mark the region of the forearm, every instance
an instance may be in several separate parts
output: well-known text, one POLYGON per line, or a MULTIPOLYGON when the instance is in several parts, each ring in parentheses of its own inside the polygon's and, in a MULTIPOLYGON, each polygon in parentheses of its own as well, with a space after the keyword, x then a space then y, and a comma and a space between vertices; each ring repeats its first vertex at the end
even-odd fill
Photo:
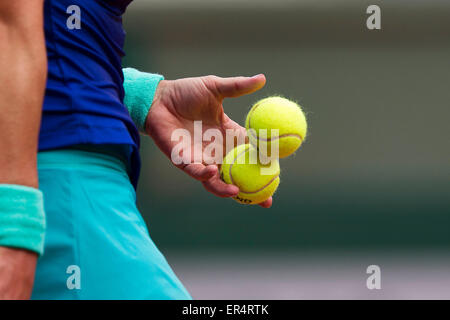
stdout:
MULTIPOLYGON (((3 12, 0 16, 0 64, 0 121, 1 132, 0 141, 0 184, 13 184, 38 187, 36 163, 38 136, 47 71, 45 45, 43 29, 43 18, 42 13, 36 17, 39 7, 31 3, 25 11, 33 12, 32 16, 28 17, 31 13, 21 12, 22 16, 16 18, 14 13, 3 12)), ((6 11, 1 3, 0 10, 6 11)))
POLYGON ((0 299, 26 299, 30 297, 38 253, 42 252, 44 223, 42 205, 42 195, 38 190, 37 159, 38 138, 47 71, 45 44, 43 26, 43 0, 0 1, 0 132, 0 290, 0 299), (27 216, 29 206, 32 212, 27 216), (28 234, 26 230, 31 230, 33 234, 28 234), (34 243, 30 242, 28 238, 33 239, 34 243))

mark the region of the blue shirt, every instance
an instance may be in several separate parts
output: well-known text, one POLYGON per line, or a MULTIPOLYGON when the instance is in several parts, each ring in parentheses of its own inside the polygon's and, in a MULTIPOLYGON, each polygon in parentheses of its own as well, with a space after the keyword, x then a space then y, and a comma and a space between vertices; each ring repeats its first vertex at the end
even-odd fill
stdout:
POLYGON ((123 50, 125 35, 122 24, 122 16, 131 0, 45 0, 45 31, 48 61, 48 76, 39 141, 39 151, 81 145, 102 145, 109 144, 130 146, 130 177, 136 187, 140 168, 139 150, 139 133, 123 103, 124 96, 122 64, 123 50), (80 21, 80 29, 73 28, 74 17, 80 21), (80 16, 76 15, 77 11, 67 9, 74 5, 79 8, 80 16))

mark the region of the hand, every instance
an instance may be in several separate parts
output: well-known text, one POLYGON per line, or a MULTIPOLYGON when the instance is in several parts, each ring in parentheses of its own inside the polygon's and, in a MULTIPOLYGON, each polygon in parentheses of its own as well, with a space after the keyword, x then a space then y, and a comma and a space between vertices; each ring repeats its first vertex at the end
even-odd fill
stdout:
MULTIPOLYGON (((202 121, 202 130, 215 129, 221 130, 224 138, 227 129, 237 130, 245 136, 245 129, 229 118, 224 112, 222 103, 224 98, 237 97, 254 92, 264 87, 266 80, 263 74, 252 77, 245 77, 223 78, 212 76, 182 79, 171 81, 161 81, 155 93, 154 100, 146 120, 146 131, 154 140, 157 145, 170 159, 172 150, 179 142, 170 140, 173 130, 182 128, 188 130, 193 138, 194 134, 194 121, 202 121)), ((237 186, 226 184, 221 180, 217 164, 194 163, 192 160, 189 164, 180 164, 176 166, 195 179, 201 181, 206 190, 220 197, 232 197, 237 195, 239 191, 237 186)), ((259 205, 268 209, 272 204, 272 197, 259 205)), ((226 139, 223 140, 222 150, 226 150, 226 139)), ((192 140, 191 151, 193 156, 194 144, 192 140)), ((214 142, 210 142, 202 145, 202 149, 209 144, 214 142)))
POLYGON ((0 247, 0 300, 15 300, 30 299, 34 280, 37 258, 37 254, 30 251, 4 247, 0 247))

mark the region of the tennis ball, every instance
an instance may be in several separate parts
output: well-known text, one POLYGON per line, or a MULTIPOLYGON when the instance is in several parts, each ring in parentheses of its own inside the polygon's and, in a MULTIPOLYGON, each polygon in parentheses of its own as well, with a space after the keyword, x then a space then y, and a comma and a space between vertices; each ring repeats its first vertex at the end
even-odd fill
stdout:
POLYGON ((307 129, 307 124, 305 116, 299 105, 287 99, 280 97, 269 97, 259 101, 253 105, 246 118, 246 127, 248 134, 250 143, 259 149, 262 154, 261 149, 267 150, 267 155, 271 157, 271 143, 278 139, 279 149, 279 157, 282 158, 289 156, 298 149, 306 137, 307 129), (279 135, 272 136, 271 129, 278 129, 279 135), (266 128, 267 135, 264 137, 260 131, 266 128))
POLYGON ((225 157, 220 170, 222 180, 226 183, 236 185, 240 190, 239 194, 233 199, 242 204, 257 204, 266 200, 274 194, 280 182, 279 176, 280 172, 279 161, 273 160, 271 164, 263 165, 257 161, 257 157, 258 153, 256 149, 249 144, 242 144, 230 151, 225 157))

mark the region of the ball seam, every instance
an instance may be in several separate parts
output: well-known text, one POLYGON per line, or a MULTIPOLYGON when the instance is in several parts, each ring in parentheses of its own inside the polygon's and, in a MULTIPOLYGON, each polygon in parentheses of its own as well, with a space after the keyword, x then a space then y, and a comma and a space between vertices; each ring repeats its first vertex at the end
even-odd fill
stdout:
MULTIPOLYGON (((244 153, 244 154, 248 151, 249 147, 246 147, 245 149, 236 155, 236 157, 234 157, 233 161, 230 165, 228 171, 231 183, 231 184, 236 185, 233 179, 232 170, 232 168, 237 159, 244 153)), ((240 187, 239 188, 240 193, 249 194, 249 195, 257 193, 263 190, 272 184, 279 176, 279 174, 278 174, 272 178, 269 182, 259 189, 255 191, 242 191, 240 187)))
MULTIPOLYGON (((276 137, 265 138, 261 138, 257 136, 256 135, 255 129, 252 130, 246 130, 249 131, 253 138, 267 142, 270 140, 270 141, 274 141, 274 140, 286 137, 294 137, 298 138, 302 143, 304 139, 300 134, 287 134, 279 135, 276 137)), ((248 116, 248 123, 249 129, 251 129, 251 121, 254 110, 255 110, 259 107, 261 103, 257 103, 251 110, 248 116)))

